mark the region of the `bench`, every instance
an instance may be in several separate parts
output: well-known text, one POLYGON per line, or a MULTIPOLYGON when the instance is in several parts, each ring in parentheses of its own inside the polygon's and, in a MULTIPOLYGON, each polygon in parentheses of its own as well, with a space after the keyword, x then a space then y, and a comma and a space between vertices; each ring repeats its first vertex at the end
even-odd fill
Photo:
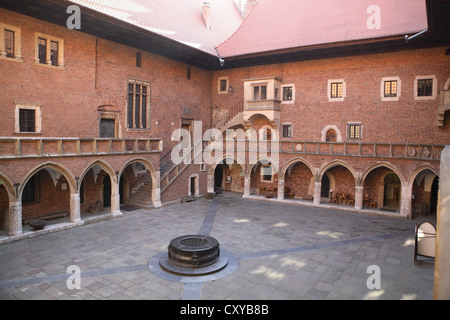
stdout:
POLYGON ((59 212, 43 215, 37 216, 25 219, 22 220, 22 224, 25 225, 30 223, 31 221, 36 220, 49 220, 61 218, 65 218, 70 214, 66 211, 61 211, 63 212, 59 212))

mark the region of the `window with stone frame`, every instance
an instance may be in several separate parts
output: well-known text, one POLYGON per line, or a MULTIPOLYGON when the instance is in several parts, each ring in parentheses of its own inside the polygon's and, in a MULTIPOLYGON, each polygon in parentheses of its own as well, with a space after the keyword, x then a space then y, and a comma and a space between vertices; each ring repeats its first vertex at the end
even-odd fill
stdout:
POLYGON ((341 82, 334 82, 332 83, 331 84, 331 98, 342 98, 343 96, 343 83, 341 82))
POLYGON ((36 132, 36 111, 32 109, 19 109, 19 122, 20 132, 36 132))
POLYGON ((149 129, 150 120, 150 83, 133 80, 128 80, 128 87, 127 91, 128 95, 127 100, 127 129, 149 129))
POLYGON ((389 81, 385 81, 384 84, 384 97, 396 97, 397 95, 397 81, 395 80, 391 80, 389 81))
POLYGON ((282 127, 282 137, 285 138, 292 138, 292 124, 283 124, 282 127))
POLYGON ((64 40, 59 38, 38 33, 36 35, 36 50, 35 63, 39 65, 58 67, 63 68, 64 64, 64 40))
POLYGON ((417 96, 420 97, 427 97, 432 96, 433 92, 433 79, 421 79, 417 80, 417 96))
POLYGON ((352 140, 360 140, 361 138, 361 124, 348 124, 348 138, 352 140))
POLYGON ((21 29, 14 26, 4 24, 0 22, 0 58, 6 59, 12 61, 23 61, 21 57, 21 29))

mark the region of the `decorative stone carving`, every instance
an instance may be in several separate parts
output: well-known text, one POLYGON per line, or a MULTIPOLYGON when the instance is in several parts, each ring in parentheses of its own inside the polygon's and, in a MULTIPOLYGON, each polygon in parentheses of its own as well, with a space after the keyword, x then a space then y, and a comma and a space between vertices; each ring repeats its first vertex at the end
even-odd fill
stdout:
POLYGON ((423 152, 423 157, 428 158, 430 157, 431 153, 431 148, 429 147, 424 147, 423 151, 422 154, 423 152))

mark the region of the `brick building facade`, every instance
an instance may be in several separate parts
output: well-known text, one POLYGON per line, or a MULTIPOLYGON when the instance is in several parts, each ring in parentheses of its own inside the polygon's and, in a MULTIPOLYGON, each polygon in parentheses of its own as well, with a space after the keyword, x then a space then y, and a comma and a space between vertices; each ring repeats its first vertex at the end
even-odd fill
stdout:
MULTIPOLYGON (((139 18, 132 22, 88 5, 88 1, 39 0, 34 6, 6 1, 0 11, 0 73, 0 108, 3 120, 0 129, 0 223, 10 236, 21 235, 23 223, 36 218, 65 214, 71 223, 77 223, 97 205, 108 208, 113 216, 121 215, 121 204, 151 208, 188 196, 199 196, 219 188, 242 193, 244 197, 259 198, 271 192, 277 200, 317 205, 329 203, 364 210, 380 210, 408 218, 434 212, 438 191, 440 152, 450 139, 450 62, 444 28, 449 24, 442 22, 448 8, 444 1, 429 1, 410 17, 425 12, 431 32, 407 45, 398 31, 395 36, 377 35, 374 40, 362 37, 322 47, 301 47, 284 51, 279 48, 234 54, 230 46, 240 47, 233 40, 251 33, 247 26, 270 9, 268 0, 250 6, 254 10, 241 14, 246 19, 238 30, 241 17, 234 17, 231 29, 218 30, 205 16, 205 8, 198 7, 199 26, 217 34, 197 48, 180 31, 195 33, 194 23, 182 25, 177 35, 168 35, 138 24, 139 18), (261 146, 277 146, 276 161, 273 154, 252 156, 248 140, 244 153, 238 146, 240 140, 229 136, 223 143, 224 148, 211 163, 204 160, 176 164, 171 161, 172 151, 179 141, 172 135, 176 129, 186 129, 190 134, 189 150, 197 151, 213 144, 194 140, 195 126, 201 122, 201 135, 210 128, 218 128, 223 134, 229 129, 247 134, 253 129, 261 146), (73 2, 81 6, 82 30, 70 30, 66 25, 68 15, 65 9, 73 2)), ((421 26, 412 26, 400 31, 417 32, 421 26)), ((230 10, 236 10, 232 1, 225 1, 230 10)))

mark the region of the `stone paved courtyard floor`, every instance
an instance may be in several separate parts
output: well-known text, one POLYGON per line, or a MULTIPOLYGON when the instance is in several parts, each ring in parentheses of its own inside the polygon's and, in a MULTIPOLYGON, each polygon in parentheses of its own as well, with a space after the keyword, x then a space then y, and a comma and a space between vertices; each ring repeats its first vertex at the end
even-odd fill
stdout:
POLYGON ((13 242, 0 244, 0 300, 56 299, 75 300, 94 299, 235 300, 289 300, 316 299, 320 300, 341 299, 359 300, 368 299, 432 299, 434 263, 429 261, 414 262, 414 226, 425 220, 435 224, 435 216, 411 220, 350 212, 334 209, 243 199, 238 193, 224 193, 222 197, 211 200, 203 199, 184 204, 174 204, 151 210, 124 211, 121 217, 28 238, 13 242), (223 252, 230 255, 230 262, 220 275, 212 275, 189 279, 167 273, 152 264, 160 254, 166 252, 169 242, 179 236, 206 231, 220 242, 223 252), (379 266, 381 289, 369 289, 367 283, 372 274, 368 272, 368 266, 379 266), (80 288, 69 289, 67 279, 72 275, 68 269, 71 265, 81 269, 80 288))

